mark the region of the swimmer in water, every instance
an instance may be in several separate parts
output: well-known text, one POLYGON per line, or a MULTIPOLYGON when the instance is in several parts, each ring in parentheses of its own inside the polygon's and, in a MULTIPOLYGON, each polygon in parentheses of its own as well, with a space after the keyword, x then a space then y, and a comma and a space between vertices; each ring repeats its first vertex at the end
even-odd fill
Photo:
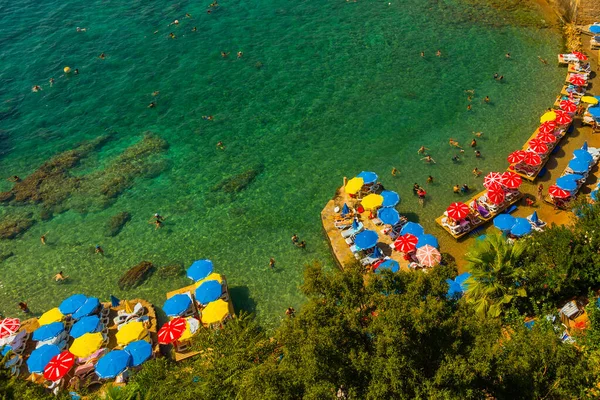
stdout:
POLYGON ((157 96, 158 96, 160 92, 158 91, 154 91, 152 94, 152 96, 156 97, 157 96))
POLYGON ((428 184, 430 184, 434 182, 434 178, 430 175, 429 175, 426 182, 428 184))
POLYGON ((472 139, 471 144, 470 142, 470 147, 474 148, 475 147, 477 146, 477 143, 475 139, 472 139))
POLYGON ((473 175, 477 177, 481 175, 481 170, 480 172, 476 166, 473 171, 472 170, 473 175))
POLYGON ((487 95, 484 99, 485 104, 486 103, 489 103, 490 101, 489 95, 488 97, 487 95))
POLYGON ((467 109, 468 111, 472 110, 472 106, 469 104, 467 107, 467 109))
POLYGON ((243 56, 243 52, 239 51, 237 53, 237 58, 242 58, 243 56))
POLYGON ((76 28, 77 32, 86 32, 87 29, 86 28, 82 28, 78 27, 76 28))
POLYGON ((453 188, 453 192, 456 194, 458 194, 460 192, 460 188, 458 184, 456 184, 453 188))
POLYGON ((54 78, 50 78, 49 83, 51 87, 52 87, 55 81, 54 78))
POLYGON ((41 86, 37 85, 34 85, 32 88, 32 92, 37 92, 42 90, 41 86))
POLYGON ((15 175, 9 178, 7 178, 8 181, 16 183, 16 182, 20 182, 21 180, 21 178, 19 176, 15 175))
POLYGON ((392 176, 396 176, 396 175, 398 172, 396 168, 394 166, 391 171, 392 176))
POLYGON ((211 121, 213 120, 213 116, 211 115, 207 116, 202 116, 203 121, 204 120, 208 120, 211 121))
POLYGON ((176 38, 175 34, 171 32, 169 35, 170 38, 172 39, 176 39, 176 38))
POLYGON ((177 19, 173 21, 172 24, 173 25, 178 25, 179 23, 179 22, 177 19))
POLYGON ((193 27, 192 30, 192 32, 196 32, 197 31, 197 27, 193 27))
POLYGON ((505 57, 508 59, 512 58, 511 57, 510 53, 506 53, 505 57))
POLYGON ((148 106, 147 108, 153 108, 157 105, 156 104, 155 102, 151 102, 148 106))
POLYGON ((435 160, 434 161, 430 155, 427 155, 427 156, 421 159, 422 160, 423 160, 427 163, 434 163, 434 164, 436 163, 435 160))
POLYGON ((430 150, 424 146, 421 146, 418 151, 418 154, 425 154, 426 150, 430 150))
POLYGON ((481 154, 479 150, 476 150, 475 153, 476 158, 480 158, 481 156, 481 154))
POLYGON ((98 254, 104 255, 104 251, 101 247, 100 245, 96 245, 95 248, 95 253, 98 254))
POLYGON ((188 13, 186 13, 185 16, 187 18, 192 18, 192 16, 188 13))
POLYGON ((440 50, 437 50, 436 55, 437 57, 441 57, 441 55, 442 55, 440 50))
POLYGON ((106 56, 105 53, 101 53, 98 57, 98 58, 103 59, 105 59, 106 56))
POLYGON ((78 75, 79 74, 79 70, 77 69, 75 69, 74 72, 75 75, 78 75))
POLYGON ((424 51, 421 51, 420 54, 421 57, 425 57, 424 51))
POLYGON ((222 51, 221 54, 222 58, 227 58, 230 53, 228 51, 227 53, 222 51))
POLYGON ((216 145, 217 149, 221 150, 225 150, 225 147, 222 141, 219 141, 216 145))
POLYGON ((483 132, 473 132, 473 134, 477 137, 481 137, 483 136, 483 132))
POLYGON ((458 142, 452 138, 449 139, 449 144, 452 146, 459 148, 463 148, 459 145, 459 142, 458 142))

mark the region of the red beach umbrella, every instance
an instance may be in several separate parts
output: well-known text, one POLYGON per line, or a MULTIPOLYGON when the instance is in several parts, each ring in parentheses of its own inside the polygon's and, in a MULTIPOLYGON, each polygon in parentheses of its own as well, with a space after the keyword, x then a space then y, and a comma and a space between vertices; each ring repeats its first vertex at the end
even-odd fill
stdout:
POLYGON ((495 186, 488 190, 487 195, 488 200, 492 203, 497 205, 502 203, 503 202, 505 198, 505 193, 500 186, 496 187, 495 186))
POLYGON ((562 114, 558 114, 555 121, 560 124, 562 125, 566 125, 571 123, 572 121, 572 117, 566 113, 562 114))
POLYGON ((550 195, 551 196, 556 198, 563 199, 567 198, 571 196, 571 192, 562 189, 555 185, 551 185, 548 190, 550 195))
POLYGON ((582 77, 578 75, 572 75, 569 80, 570 83, 577 86, 583 86, 587 85, 587 81, 582 77))
POLYGON ((434 266, 440 263, 441 259, 441 255, 439 251, 434 247, 429 245, 425 245, 417 250, 416 256, 419 261, 419 263, 425 266, 430 267, 434 266))
POLYGON ((534 138, 542 142, 547 144, 556 142, 558 138, 552 133, 540 133, 534 138))
POLYGON ((512 189, 516 189, 520 186, 522 182, 522 178, 517 174, 513 172, 507 171, 502 174, 502 185, 503 185, 508 188, 512 189))
POLYGON ((537 153, 530 151, 526 151, 523 160, 523 162, 527 164, 532 166, 536 166, 541 164, 541 158, 537 153))
POLYGON ((574 113, 577 109, 577 105, 574 103, 568 100, 562 100, 559 104, 561 109, 569 113, 574 113))
POLYGON ((449 217, 455 220, 459 220, 465 218, 470 212, 470 211, 469 207, 465 204, 461 202, 455 202, 450 205, 446 210, 449 217))
POLYGON ((175 318, 171 320, 164 324, 158 332, 158 338, 160 344, 169 344, 175 341, 181 337, 186 328, 186 320, 182 318, 175 318))
POLYGON ((580 52, 575 51, 571 53, 580 60, 583 61, 587 60, 589 58, 586 55, 580 52))
POLYGON ((557 125, 555 121, 548 121, 541 124, 538 130, 539 133, 551 133, 556 129, 557 125))
POLYGON ((530 150, 535 152, 539 154, 543 154, 547 152, 548 151, 548 147, 545 143, 541 141, 536 139, 533 139, 528 142, 530 150))
POLYGON ((16 318, 6 318, 0 321, 0 339, 3 338, 13 335, 20 327, 20 320, 16 318))
POLYGON ((418 240, 416 236, 407 233, 399 237, 394 243, 396 250, 402 252, 407 253, 415 250, 418 240))
POLYGON ((47 365, 44 370, 43 374, 44 378, 51 381, 55 381, 60 379, 67 374, 74 364, 75 358, 73 354, 68 351, 64 351, 59 354, 53 357, 47 365))
POLYGON ((507 158, 507 159, 510 164, 515 164, 520 162, 524 160, 525 155, 525 151, 521 150, 519 150, 512 152, 507 158))
POLYGON ((502 178, 500 173, 496 172, 490 172, 489 174, 485 176, 483 186, 489 189, 492 185, 496 184, 500 184, 502 182, 502 178))

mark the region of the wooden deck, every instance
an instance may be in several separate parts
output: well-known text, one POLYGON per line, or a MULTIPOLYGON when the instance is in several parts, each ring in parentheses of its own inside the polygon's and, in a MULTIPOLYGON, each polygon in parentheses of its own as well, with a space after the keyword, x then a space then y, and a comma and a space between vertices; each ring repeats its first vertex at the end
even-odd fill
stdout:
MULTIPOLYGON (((480 221, 474 225, 471 224, 471 229, 465 231, 458 234, 454 234, 448 227, 442 224, 442 219, 446 216, 442 215, 435 220, 437 224, 441 226, 444 230, 457 240, 467 235, 476 229, 490 221, 496 216, 500 214, 506 210, 506 209, 520 201, 523 196, 520 192, 518 196, 517 196, 509 202, 505 202, 495 213, 490 212, 490 217, 486 218, 479 216, 480 221)), ((476 200, 487 192, 487 189, 470 198, 465 204, 469 205, 474 200, 476 200)))

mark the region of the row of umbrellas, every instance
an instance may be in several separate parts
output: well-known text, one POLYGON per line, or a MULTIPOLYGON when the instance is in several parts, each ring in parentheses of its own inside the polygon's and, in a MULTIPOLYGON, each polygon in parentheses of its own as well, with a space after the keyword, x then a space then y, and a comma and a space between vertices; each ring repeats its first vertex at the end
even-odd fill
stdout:
POLYGON ((345 188, 346 193, 354 195, 359 192, 362 187, 366 185, 371 185, 377 182, 378 177, 376 173, 368 171, 363 171, 355 177, 351 179, 346 183, 345 188))
POLYGON ((531 221, 525 218, 514 217, 509 214, 505 213, 500 214, 494 218, 494 226, 503 232, 508 233, 512 235, 517 237, 521 237, 531 233, 532 229, 533 229, 531 224, 532 222, 537 223, 539 220, 536 212, 534 212, 531 217, 531 221))
POLYGON ((423 228, 420 224, 412 222, 407 222, 402 228, 400 232, 400 236, 395 240, 393 245, 396 250, 405 253, 410 253, 416 251, 415 255, 420 264, 429 267, 439 264, 441 260, 441 255, 438 249, 439 245, 436 237, 430 234, 425 234, 423 228))
POLYGON ((582 148, 574 151, 573 158, 569 163, 567 168, 574 172, 563 175, 557 179, 556 183, 548 188, 549 193, 553 198, 564 199, 571 197, 578 188, 579 186, 579 182, 585 179, 584 174, 588 171, 595 161, 593 157, 589 152, 587 142, 585 142, 582 148))

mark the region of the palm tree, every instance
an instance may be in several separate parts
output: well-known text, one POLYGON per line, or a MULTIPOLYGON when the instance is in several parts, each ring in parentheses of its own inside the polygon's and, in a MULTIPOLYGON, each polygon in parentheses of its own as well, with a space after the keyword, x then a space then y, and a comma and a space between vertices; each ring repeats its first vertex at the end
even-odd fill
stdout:
POLYGON ((504 307, 510 303, 514 298, 526 296, 526 291, 522 284, 524 272, 520 265, 520 258, 525 248, 523 241, 517 241, 510 245, 502 235, 488 235, 484 241, 478 241, 465 256, 471 276, 467 281, 466 300, 474 306, 477 313, 482 316, 497 317, 502 313, 504 307))

